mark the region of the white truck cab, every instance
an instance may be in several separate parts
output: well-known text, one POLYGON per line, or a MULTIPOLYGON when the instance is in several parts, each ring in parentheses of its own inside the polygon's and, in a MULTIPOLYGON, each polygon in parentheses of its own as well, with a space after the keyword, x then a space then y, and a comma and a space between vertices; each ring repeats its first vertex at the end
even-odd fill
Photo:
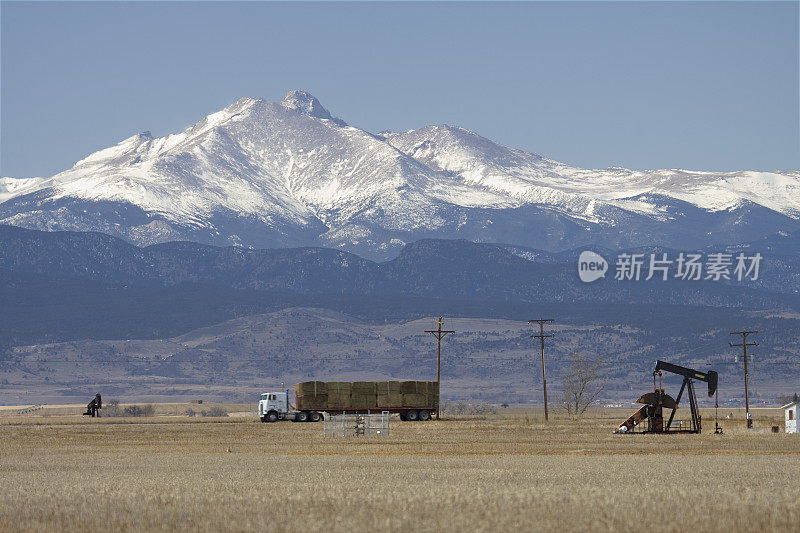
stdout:
POLYGON ((289 412, 288 390, 283 392, 269 392, 261 394, 261 398, 259 402, 259 416, 263 422, 275 422, 285 418, 289 412))

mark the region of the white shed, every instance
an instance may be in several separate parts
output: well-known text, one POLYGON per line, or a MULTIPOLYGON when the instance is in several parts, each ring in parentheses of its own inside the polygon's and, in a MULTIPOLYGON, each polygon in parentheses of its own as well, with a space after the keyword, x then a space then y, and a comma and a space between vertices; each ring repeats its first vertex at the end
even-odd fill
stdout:
POLYGON ((800 402, 792 402, 782 407, 785 413, 785 427, 787 433, 798 433, 798 411, 800 407, 800 402))

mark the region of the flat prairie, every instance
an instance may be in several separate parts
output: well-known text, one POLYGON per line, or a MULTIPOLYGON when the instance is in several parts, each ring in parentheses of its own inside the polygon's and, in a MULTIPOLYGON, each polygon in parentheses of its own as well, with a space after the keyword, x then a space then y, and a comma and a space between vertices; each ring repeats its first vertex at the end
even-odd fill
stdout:
POLYGON ((610 433, 630 410, 621 410, 611 419, 607 409, 581 421, 561 419, 546 423, 535 413, 509 409, 505 415, 488 418, 464 417, 420 423, 393 421, 389 437, 323 438, 323 424, 262 424, 251 418, 153 418, 3 417, 0 421, 0 526, 3 531, 375 531, 502 531, 506 530, 609 531, 798 531, 800 527, 800 435, 783 434, 782 420, 756 419, 756 430, 746 431, 741 420, 723 422, 724 435, 713 435, 713 418, 704 417, 707 432, 701 435, 614 435, 610 433), (781 426, 779 434, 769 431, 772 424, 781 426))

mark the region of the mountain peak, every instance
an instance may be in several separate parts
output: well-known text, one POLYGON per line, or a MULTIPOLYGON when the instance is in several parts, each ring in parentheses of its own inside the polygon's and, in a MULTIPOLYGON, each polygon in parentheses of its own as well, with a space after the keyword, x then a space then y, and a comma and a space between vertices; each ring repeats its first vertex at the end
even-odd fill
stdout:
POLYGON ((302 90, 294 90, 287 93, 281 102, 282 106, 288 109, 294 110, 309 116, 322 119, 332 119, 331 115, 314 96, 307 92, 302 90))
POLYGON ((377 136, 334 119, 313 95, 297 89, 278 102, 244 97, 176 134, 155 138, 144 132, 88 156, 71 168, 43 181, 0 180, 0 222, 36 228, 108 231, 141 244, 177 240, 262 247, 333 246, 383 259, 395 254, 401 244, 425 237, 458 237, 552 251, 586 246, 627 247, 653 243, 692 248, 757 240, 776 231, 790 231, 800 225, 800 173, 639 171, 580 169, 501 145, 468 130, 448 124, 377 136))

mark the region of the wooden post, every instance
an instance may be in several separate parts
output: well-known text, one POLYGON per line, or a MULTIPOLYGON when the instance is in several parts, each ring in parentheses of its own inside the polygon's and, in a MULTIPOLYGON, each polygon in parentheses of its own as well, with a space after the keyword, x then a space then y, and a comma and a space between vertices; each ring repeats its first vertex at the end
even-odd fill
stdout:
POLYGON ((548 421, 548 405, 547 400, 546 377, 544 353, 544 339, 547 337, 554 337, 553 334, 544 335, 543 330, 543 326, 545 322, 553 322, 555 319, 534 319, 528 321, 529 323, 536 322, 540 325, 540 335, 531 335, 532 338, 539 338, 541 341, 541 353, 543 384, 544 410, 545 416, 545 420, 548 421))
POLYGON ((758 331, 744 331, 732 332, 729 334, 734 335, 742 335, 742 343, 738 344, 728 343, 732 347, 736 347, 740 346, 743 348, 745 392, 746 408, 746 428, 752 428, 752 420, 749 407, 748 382, 748 369, 747 346, 758 346, 758 342, 748 343, 747 340, 747 335, 758 333, 758 331))
MULTIPOLYGON (((437 330, 426 330, 425 332, 433 334, 437 339, 437 386, 439 394, 439 398, 441 398, 440 377, 441 342, 443 337, 449 334, 454 334, 455 331, 442 329, 443 321, 443 317, 440 316, 437 322, 438 326, 437 330)), ((440 417, 439 400, 436 407, 436 419, 439 421, 440 417)))

